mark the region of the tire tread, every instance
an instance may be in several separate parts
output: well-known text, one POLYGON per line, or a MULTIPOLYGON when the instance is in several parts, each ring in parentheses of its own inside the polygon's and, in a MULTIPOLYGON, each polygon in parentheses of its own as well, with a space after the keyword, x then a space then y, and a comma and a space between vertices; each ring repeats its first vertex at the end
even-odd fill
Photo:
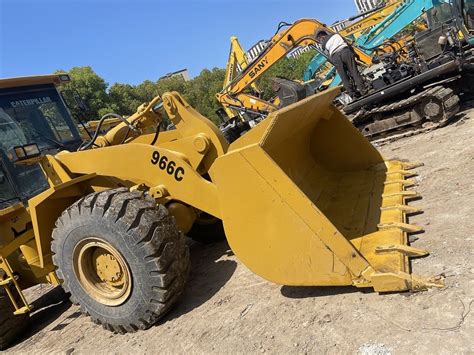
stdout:
POLYGON ((60 217, 53 232, 53 261, 57 268, 57 274, 64 282, 63 288, 70 293, 81 306, 81 312, 90 316, 95 323, 100 324, 106 329, 119 333, 126 333, 149 328, 169 310, 183 292, 186 279, 189 272, 189 251, 185 241, 185 237, 177 228, 173 218, 168 213, 166 207, 155 204, 155 201, 139 192, 130 192, 124 188, 94 193, 84 197, 68 208, 60 217), (75 223, 82 218, 97 218, 111 220, 117 230, 128 238, 131 247, 136 247, 136 256, 143 261, 143 272, 131 277, 140 278, 140 283, 147 285, 147 300, 139 307, 140 311, 126 318, 112 321, 102 314, 95 314, 88 304, 75 295, 74 284, 70 283, 64 276, 62 259, 68 255, 60 255, 68 224, 72 222, 72 218, 76 218, 75 223))

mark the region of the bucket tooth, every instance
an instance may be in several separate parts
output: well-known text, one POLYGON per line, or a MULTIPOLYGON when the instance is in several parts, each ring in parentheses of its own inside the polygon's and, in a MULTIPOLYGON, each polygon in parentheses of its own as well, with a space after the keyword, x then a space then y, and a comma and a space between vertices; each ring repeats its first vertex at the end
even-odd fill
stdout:
POLYGON ((419 208, 411 206, 398 204, 397 205, 393 205, 389 206, 381 207, 381 211, 398 210, 399 210, 406 213, 407 214, 414 214, 421 213, 423 210, 419 208))
POLYGON ((403 170, 391 170, 393 171, 389 171, 385 174, 388 176, 399 174, 406 177, 414 177, 419 175, 416 172, 403 170))
POLYGON ((423 277, 416 275, 412 274, 411 277, 412 281, 411 282, 411 290, 416 292, 419 291, 424 291, 430 288, 444 288, 445 286, 445 277, 442 275, 431 277, 423 277))
POLYGON ((388 169, 389 170, 409 170, 424 166, 424 163, 418 162, 412 162, 393 160, 387 160, 389 161, 385 161, 385 165, 388 169))
POLYGON ((414 191, 399 191, 397 192, 385 194, 382 195, 383 198, 387 198, 396 196, 400 196, 413 198, 418 197, 420 196, 418 192, 414 191))
POLYGON ((407 162, 402 162, 402 166, 404 170, 411 170, 420 167, 424 166, 424 163, 418 162, 411 162, 413 163, 407 162))
POLYGON ((445 286, 443 276, 427 277, 423 277, 403 272, 386 272, 388 273, 375 272, 369 277, 376 292, 387 292, 411 290, 415 292, 424 291, 430 288, 444 288, 445 286))
POLYGON ((404 223, 398 222, 392 222, 388 223, 378 224, 379 231, 380 230, 384 230, 394 228, 398 228, 402 230, 407 233, 414 233, 423 231, 423 228, 419 226, 411 224, 404 223))
POLYGON ((384 182, 384 185, 396 184, 400 184, 405 187, 409 187, 414 186, 417 184, 415 180, 410 179, 407 179, 403 180, 388 180, 384 182))
POLYGON ((398 252, 403 254, 409 257, 423 257, 429 255, 429 252, 426 250, 413 247, 412 246, 402 245, 397 245, 377 246, 375 252, 378 254, 390 252, 398 252))

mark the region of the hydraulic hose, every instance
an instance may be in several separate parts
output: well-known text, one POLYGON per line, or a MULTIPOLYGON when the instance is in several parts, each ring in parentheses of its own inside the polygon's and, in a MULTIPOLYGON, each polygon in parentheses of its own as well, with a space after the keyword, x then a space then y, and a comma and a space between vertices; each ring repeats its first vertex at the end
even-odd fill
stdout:
POLYGON ((132 125, 123 117, 117 114, 113 113, 108 113, 101 117, 93 136, 91 140, 85 144, 81 145, 78 149, 78 151, 80 151, 88 149, 94 144, 100 133, 101 128, 105 120, 110 117, 118 118, 119 119, 128 126, 129 129, 135 131, 133 132, 137 132, 137 129, 132 125))

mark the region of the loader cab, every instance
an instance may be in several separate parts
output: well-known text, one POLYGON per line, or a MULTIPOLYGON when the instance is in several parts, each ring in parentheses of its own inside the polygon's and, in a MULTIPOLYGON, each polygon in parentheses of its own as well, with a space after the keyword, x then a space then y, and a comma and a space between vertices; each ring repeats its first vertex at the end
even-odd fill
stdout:
POLYGON ((0 79, 0 210, 13 204, 26 201, 48 187, 47 182, 38 164, 28 165, 13 164, 8 157, 8 152, 17 147, 35 142, 44 154, 53 154, 61 150, 76 150, 82 142, 78 129, 64 101, 58 91, 57 86, 64 82, 69 81, 69 77, 64 75, 52 75, 48 76, 5 79, 0 79))

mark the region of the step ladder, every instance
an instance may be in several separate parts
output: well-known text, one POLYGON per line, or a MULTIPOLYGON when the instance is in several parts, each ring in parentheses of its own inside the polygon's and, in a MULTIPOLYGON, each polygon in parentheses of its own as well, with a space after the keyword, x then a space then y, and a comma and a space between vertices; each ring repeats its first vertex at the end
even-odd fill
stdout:
POLYGON ((0 255, 0 269, 5 273, 2 280, 0 280, 0 286, 3 286, 15 309, 14 314, 17 315, 28 313, 32 310, 32 306, 28 304, 28 303, 17 281, 19 276, 14 275, 12 270, 6 258, 0 255), (15 297, 14 292, 16 292, 19 296, 19 300, 15 297), (13 291, 11 286, 13 285, 13 291))

